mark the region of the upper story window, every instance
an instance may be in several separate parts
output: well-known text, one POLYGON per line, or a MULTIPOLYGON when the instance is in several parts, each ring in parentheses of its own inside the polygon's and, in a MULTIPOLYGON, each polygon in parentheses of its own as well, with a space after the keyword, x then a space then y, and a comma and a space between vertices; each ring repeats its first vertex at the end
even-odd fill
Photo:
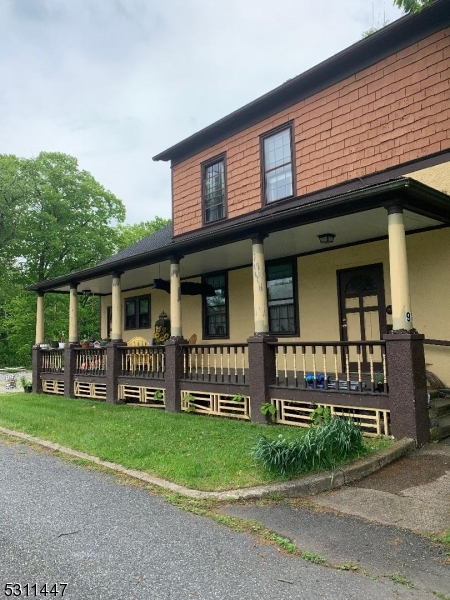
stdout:
POLYGON ((138 296, 140 297, 128 298, 125 299, 125 330, 133 329, 150 328, 150 296, 138 296))
POLYGON ((294 195, 294 178, 292 160, 292 126, 290 125, 262 137, 262 146, 263 158, 262 163, 264 166, 263 178, 263 183, 265 202, 268 203, 285 198, 289 197, 294 195))
POLYGON ((269 321, 269 327, 270 333, 281 335, 296 335, 298 330, 297 326, 298 314, 297 316, 296 282, 295 264, 293 260, 286 260, 267 264, 266 274, 267 282, 269 321))
POLYGON ((202 183, 204 224, 207 224, 225 218, 226 206, 226 179, 225 156, 221 156, 210 161, 202 166, 202 183))
POLYGON ((203 298, 203 338, 225 338, 229 337, 228 306, 228 282, 227 273, 220 273, 218 274, 210 275, 203 278, 204 283, 209 285, 215 291, 214 295, 205 295, 203 298))

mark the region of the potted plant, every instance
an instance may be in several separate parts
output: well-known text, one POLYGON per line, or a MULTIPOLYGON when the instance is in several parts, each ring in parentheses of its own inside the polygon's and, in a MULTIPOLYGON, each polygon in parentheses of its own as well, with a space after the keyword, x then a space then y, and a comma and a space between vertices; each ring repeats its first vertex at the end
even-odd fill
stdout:
POLYGON ((25 393, 31 393, 32 391, 32 382, 29 380, 23 375, 20 378, 20 382, 23 388, 25 393))
POLYGON ((84 349, 88 349, 90 347, 90 343, 88 339, 83 339, 81 342, 81 347, 84 349))

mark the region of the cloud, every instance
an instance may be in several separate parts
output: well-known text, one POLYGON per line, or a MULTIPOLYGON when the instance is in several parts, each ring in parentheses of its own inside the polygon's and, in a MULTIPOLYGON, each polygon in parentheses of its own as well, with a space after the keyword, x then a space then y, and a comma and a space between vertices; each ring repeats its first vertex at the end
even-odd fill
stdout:
POLYGON ((255 2, 204 0, 62 0, 3 0, 0 4, 0 152, 28 156, 36 155, 43 150, 61 151, 78 157, 80 165, 125 202, 129 223, 150 219, 156 215, 171 216, 170 165, 152 162, 152 156, 330 56, 361 38, 362 32, 383 22, 383 10, 391 21, 401 15, 388 1, 342 0, 338 3, 328 0, 260 0, 255 2))

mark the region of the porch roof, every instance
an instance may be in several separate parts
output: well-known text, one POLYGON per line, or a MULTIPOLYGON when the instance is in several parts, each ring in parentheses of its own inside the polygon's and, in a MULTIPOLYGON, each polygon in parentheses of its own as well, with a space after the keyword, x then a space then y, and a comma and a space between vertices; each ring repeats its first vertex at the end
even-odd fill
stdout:
POLYGON ((267 242, 269 259, 290 254, 295 255, 316 251, 317 233, 331 225, 340 232, 340 241, 333 248, 351 243, 361 243, 387 236, 387 217, 383 206, 394 201, 401 203, 404 207, 408 233, 450 224, 450 196, 413 179, 402 177, 355 189, 341 188, 327 190, 328 196, 303 198, 302 203, 284 209, 268 207, 250 215, 223 222, 218 226, 201 229, 186 235, 173 238, 170 226, 145 238, 93 267, 28 286, 29 291, 56 292, 67 292, 71 282, 80 282, 79 291, 90 289, 96 294, 109 294, 111 289, 111 274, 115 272, 134 273, 124 289, 137 289, 145 281, 149 286, 152 278, 161 277, 160 267, 164 276, 169 273, 168 262, 171 257, 184 257, 182 274, 188 278, 215 270, 227 269, 248 264, 251 256, 245 251, 248 240, 255 234, 271 235, 267 242), (289 245, 285 234, 276 234, 290 229, 295 233, 289 245), (301 227, 303 244, 299 244, 297 232, 301 227))
POLYGON ((434 0, 432 4, 417 14, 406 15, 345 49, 314 67, 295 77, 251 102, 153 157, 155 161, 171 161, 176 164, 197 153, 302 100, 370 66, 412 44, 450 25, 450 0, 434 0))

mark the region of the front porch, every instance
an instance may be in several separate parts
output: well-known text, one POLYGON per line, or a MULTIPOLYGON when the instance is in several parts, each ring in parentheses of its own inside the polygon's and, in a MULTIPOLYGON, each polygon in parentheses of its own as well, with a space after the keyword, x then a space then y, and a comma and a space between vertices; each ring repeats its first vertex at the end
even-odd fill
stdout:
MULTIPOLYGON (((407 377, 394 372, 399 362, 392 360, 390 372, 387 356, 400 353, 406 358, 405 349, 409 348, 411 360, 423 359, 423 335, 388 335, 386 340, 375 342, 344 343, 340 342, 283 343, 264 336, 252 338, 245 344, 221 344, 196 346, 180 340, 167 342, 167 346, 132 347, 112 343, 106 348, 86 350, 71 346, 61 349, 34 348, 35 391, 112 402, 123 402, 174 411, 185 411, 218 416, 265 422, 260 406, 269 402, 275 409, 273 423, 304 427, 311 425, 311 412, 318 406, 328 406, 333 414, 352 417, 360 424, 366 436, 393 435, 397 437, 412 436, 419 440, 429 435, 425 401, 415 408, 416 417, 421 417, 412 425, 405 411, 410 404, 410 383, 407 377), (341 355, 348 368, 353 351, 357 357, 357 372, 339 370, 341 355), (384 371, 380 374, 373 369, 375 349, 383 356, 384 371), (362 371, 362 346, 368 347, 370 371, 362 371), (400 396, 401 404, 395 402, 400 396)), ((426 395, 425 381, 421 390, 415 391, 426 395)))
MULTIPOLYGON (((350 415, 360 421, 366 434, 414 437, 418 446, 429 440, 424 339, 413 326, 412 299, 415 304, 419 331, 439 332, 447 326, 439 301, 430 312, 431 294, 423 294, 424 278, 429 276, 434 290, 438 290, 439 261, 446 264, 450 208, 446 196, 412 180, 396 180, 282 211, 268 212, 252 220, 241 220, 200 235, 169 240, 167 235, 140 243, 94 268, 34 286, 38 294, 35 346, 33 350, 35 391, 157 407, 173 412, 184 411, 265 422, 264 410, 271 406, 275 422, 305 427, 315 406, 328 406, 332 412, 350 415), (70 293, 69 343, 64 350, 41 349, 44 339, 43 306, 45 293, 54 291, 70 293), (88 293, 102 296, 101 334, 111 340, 105 348, 80 349, 77 314, 78 296, 88 293), (150 345, 156 337, 156 316, 163 310, 170 314, 170 338, 162 345, 150 345), (149 346, 126 346, 126 341, 140 335, 149 346), (188 344, 185 332, 199 343, 188 344)), ((440 372, 448 367, 439 350, 426 348, 440 372)))

